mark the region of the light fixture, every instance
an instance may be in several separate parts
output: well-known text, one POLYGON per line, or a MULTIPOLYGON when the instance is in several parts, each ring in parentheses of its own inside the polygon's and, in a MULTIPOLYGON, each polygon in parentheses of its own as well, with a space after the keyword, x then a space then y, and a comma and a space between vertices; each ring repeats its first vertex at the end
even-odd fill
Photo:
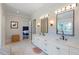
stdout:
POLYGON ((50 20, 49 23, 50 26, 53 26, 54 22, 53 20, 50 20))
POLYGON ((66 6, 66 9, 67 11, 71 9, 71 5, 67 5, 69 6, 66 6))
POLYGON ((62 12, 66 11, 65 10, 65 7, 61 9, 62 12))
POLYGON ((61 9, 58 9, 58 13, 61 13, 61 9))
POLYGON ((42 19, 48 17, 48 14, 45 15, 40 17, 40 19, 42 19))
POLYGON ((46 14, 45 17, 48 17, 48 14, 46 14))
POLYGON ((40 23, 37 23, 37 27, 40 27, 40 23))
POLYGON ((75 8, 77 4, 75 3, 76 4, 72 4, 71 7, 73 10, 75 8))
POLYGON ((45 16, 41 16, 40 19, 43 19, 44 17, 45 16))
POLYGON ((67 11, 74 9, 77 5, 76 3, 68 5, 66 7, 59 9, 55 11, 55 14, 57 14, 67 11))

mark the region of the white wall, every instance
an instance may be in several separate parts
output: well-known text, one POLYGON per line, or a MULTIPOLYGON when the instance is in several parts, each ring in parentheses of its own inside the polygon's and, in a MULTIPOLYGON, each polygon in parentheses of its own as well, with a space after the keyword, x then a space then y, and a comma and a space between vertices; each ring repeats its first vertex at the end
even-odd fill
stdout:
POLYGON ((2 48, 4 46, 6 37, 4 36, 6 35, 5 30, 6 30, 5 27, 5 21, 6 23, 5 18, 5 14, 3 13, 5 13, 3 9, 2 4, 0 4, 0 44, 2 48))
MULTIPOLYGON (((37 19, 37 21, 39 22, 39 18, 40 18, 40 16, 44 15, 48 13, 49 14, 49 20, 53 19, 54 20, 54 26, 52 27, 49 26, 49 29, 48 29, 48 36, 53 38, 52 39, 59 39, 59 37, 61 36, 56 34, 56 16, 54 12, 55 10, 53 10, 53 7, 50 8, 50 7, 47 7, 47 9, 41 8, 32 16, 32 19, 37 19), (49 10, 49 9, 51 9, 49 10)), ((75 30, 75 36, 66 36, 67 39, 68 39, 69 41, 72 41, 77 43, 79 43, 79 4, 77 5, 77 8, 75 9, 75 19, 74 22, 75 24, 74 25, 75 27, 74 27, 74 30, 75 30)), ((58 6, 58 8, 55 8, 56 10, 60 8, 62 8, 61 6, 58 6)), ((37 31, 37 32, 39 32, 37 31)), ((64 6, 63 6, 64 7, 64 6)))
POLYGON ((20 14, 12 13, 8 13, 6 17, 7 17, 6 21, 7 19, 6 24, 7 22, 6 27, 6 38, 5 42, 7 43, 11 42, 11 36, 14 34, 19 34, 20 36, 20 40, 22 40, 22 26, 28 26, 30 24, 28 23, 29 21, 28 17, 25 16, 20 14), (11 29, 10 24, 11 21, 18 21, 18 29, 11 29))
POLYGON ((2 37, 2 41, 3 47, 5 45, 6 33, 6 27, 5 29, 6 22, 6 18, 4 12, 4 10, 2 14, 2 19, 1 23, 3 24, 1 24, 2 28, 1 26, 2 35, 1 33, 2 37))
POLYGON ((2 13, 2 8, 0 3, 0 49, 1 47, 1 38, 2 40, 1 31, 1 25, 2 13))

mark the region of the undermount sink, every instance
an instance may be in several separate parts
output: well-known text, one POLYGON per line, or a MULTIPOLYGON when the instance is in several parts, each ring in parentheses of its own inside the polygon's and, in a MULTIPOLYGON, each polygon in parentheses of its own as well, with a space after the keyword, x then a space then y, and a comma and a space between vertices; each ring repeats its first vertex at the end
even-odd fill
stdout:
POLYGON ((73 43, 69 41, 62 40, 56 39, 56 42, 63 45, 71 46, 73 43))

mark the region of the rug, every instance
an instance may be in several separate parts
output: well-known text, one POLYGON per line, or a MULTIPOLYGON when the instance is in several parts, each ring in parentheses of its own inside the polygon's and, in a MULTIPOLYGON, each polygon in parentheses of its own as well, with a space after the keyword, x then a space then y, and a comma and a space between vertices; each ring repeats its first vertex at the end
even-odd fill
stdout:
POLYGON ((32 49, 34 50, 33 51, 38 54, 40 54, 42 51, 40 48, 36 47, 32 49))

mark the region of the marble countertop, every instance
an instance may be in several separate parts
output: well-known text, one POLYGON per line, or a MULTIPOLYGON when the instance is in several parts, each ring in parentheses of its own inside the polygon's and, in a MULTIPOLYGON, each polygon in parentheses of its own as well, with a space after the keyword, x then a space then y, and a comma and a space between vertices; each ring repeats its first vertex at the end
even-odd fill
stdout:
MULTIPOLYGON (((59 40, 55 39, 57 38, 47 37, 47 40, 51 41, 50 42, 57 44, 55 43, 59 44, 71 47, 75 48, 79 48, 79 43, 78 42, 70 41, 59 40), (51 40, 49 40, 49 39, 50 39, 51 40)), ((32 36, 37 37, 42 37, 40 38, 45 37, 39 34, 37 34, 32 36)))
POLYGON ((71 47, 75 48, 79 48, 79 43, 71 41, 67 41, 61 40, 55 40, 53 39, 49 42, 52 42, 56 44, 59 44, 71 47))

